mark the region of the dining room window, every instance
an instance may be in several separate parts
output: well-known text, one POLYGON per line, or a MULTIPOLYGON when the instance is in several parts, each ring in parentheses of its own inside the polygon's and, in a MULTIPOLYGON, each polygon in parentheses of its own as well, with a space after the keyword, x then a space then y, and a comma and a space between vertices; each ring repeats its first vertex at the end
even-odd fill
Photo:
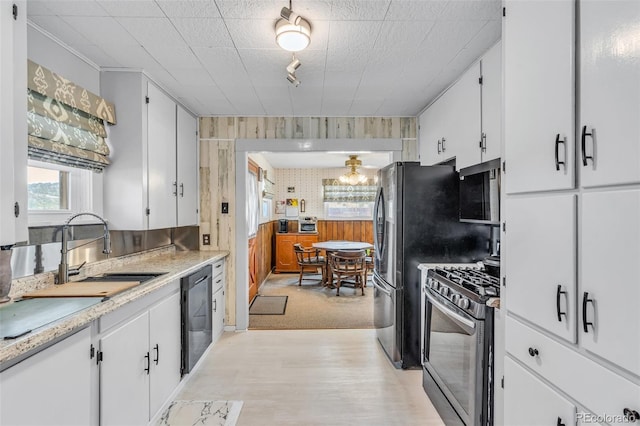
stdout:
POLYGON ((372 178, 361 184, 353 185, 344 184, 337 179, 323 179, 323 191, 324 217, 328 219, 371 219, 373 215, 373 210, 377 186, 372 178))

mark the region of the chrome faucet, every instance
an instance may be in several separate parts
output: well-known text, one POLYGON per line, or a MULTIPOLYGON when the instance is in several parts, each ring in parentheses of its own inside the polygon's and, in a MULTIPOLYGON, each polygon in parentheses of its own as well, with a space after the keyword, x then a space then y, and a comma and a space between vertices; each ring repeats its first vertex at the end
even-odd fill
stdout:
POLYGON ((103 253, 107 255, 111 253, 111 247, 109 229, 105 220, 96 214, 87 212, 72 215, 64 224, 62 230, 61 261, 58 270, 58 280, 57 284, 63 284, 69 281, 69 275, 77 275, 84 263, 71 271, 69 270, 68 261, 68 253, 69 251, 91 243, 100 239, 103 239, 103 253), (83 215, 93 216, 102 222, 104 229, 104 235, 70 249, 67 248, 68 242, 68 233, 70 222, 76 218, 83 215))

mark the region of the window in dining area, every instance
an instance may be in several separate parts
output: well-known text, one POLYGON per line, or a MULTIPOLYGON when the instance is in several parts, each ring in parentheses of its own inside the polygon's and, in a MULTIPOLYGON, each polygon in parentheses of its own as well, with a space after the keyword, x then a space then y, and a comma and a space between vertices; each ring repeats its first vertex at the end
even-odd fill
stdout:
POLYGON ((370 219, 373 215, 373 208, 377 187, 373 179, 369 179, 361 184, 351 185, 340 182, 338 179, 323 179, 323 193, 324 215, 325 219, 370 219))

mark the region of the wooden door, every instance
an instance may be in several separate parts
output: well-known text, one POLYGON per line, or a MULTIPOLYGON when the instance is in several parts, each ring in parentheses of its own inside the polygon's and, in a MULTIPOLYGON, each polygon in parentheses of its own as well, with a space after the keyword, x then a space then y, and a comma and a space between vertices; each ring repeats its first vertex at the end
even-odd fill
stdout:
POLYGON ((257 260, 256 241, 256 237, 248 239, 248 250, 249 272, 249 304, 257 294, 258 287, 257 284, 257 260))

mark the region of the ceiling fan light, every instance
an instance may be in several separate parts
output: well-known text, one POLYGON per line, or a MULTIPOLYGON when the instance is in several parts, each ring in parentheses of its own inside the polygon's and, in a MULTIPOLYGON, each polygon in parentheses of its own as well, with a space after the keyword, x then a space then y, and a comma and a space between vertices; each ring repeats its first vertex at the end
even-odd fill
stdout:
POLYGON ((276 42, 282 49, 293 52, 301 51, 307 47, 310 43, 310 35, 311 29, 309 23, 300 17, 299 25, 292 24, 284 19, 280 19, 277 21, 275 29, 276 33, 276 42))

